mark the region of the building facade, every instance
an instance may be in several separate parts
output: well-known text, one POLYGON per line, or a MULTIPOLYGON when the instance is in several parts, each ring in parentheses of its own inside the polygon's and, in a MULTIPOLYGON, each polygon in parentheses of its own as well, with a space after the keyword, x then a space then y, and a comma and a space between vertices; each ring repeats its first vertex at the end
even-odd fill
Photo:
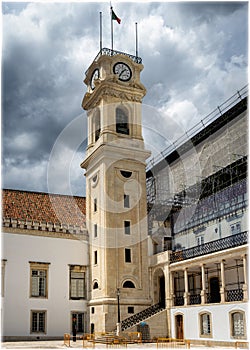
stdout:
POLYGON ((247 177, 247 153, 248 149, 247 128, 247 111, 246 98, 238 93, 228 101, 228 106, 224 106, 226 112, 215 115, 214 120, 204 127, 184 144, 180 145, 181 150, 176 149, 167 153, 166 158, 147 171, 148 198, 150 225, 150 234, 152 241, 150 264, 152 280, 164 279, 163 292, 155 290, 155 302, 161 293, 166 294, 166 306, 168 314, 168 333, 171 337, 192 339, 192 341, 207 344, 226 344, 238 339, 247 340, 248 276, 247 248, 248 238, 247 177), (169 181, 163 193, 161 181, 167 177, 169 181), (185 164, 193 164, 196 158, 200 167, 185 167, 185 164), (193 148, 190 153, 190 140, 193 148))
POLYGON ((3 190, 2 281, 3 339, 37 338, 60 338, 65 333, 72 332, 72 321, 76 318, 78 334, 86 333, 143 331, 146 322, 147 330, 146 338, 155 339, 161 337, 187 339, 194 343, 208 345, 230 345, 236 341, 247 341, 248 270, 247 151, 247 88, 242 89, 215 112, 204 119, 201 125, 188 132, 186 136, 164 151, 162 159, 152 160, 146 168, 150 152, 143 147, 141 103, 146 91, 139 78, 143 67, 141 58, 108 49, 102 49, 87 70, 85 83, 88 87, 81 106, 87 111, 88 123, 88 144, 85 158, 81 165, 86 171, 86 198, 9 190, 3 190))
POLYGON ((2 248, 2 270, 1 275, 2 309, 2 336, 4 340, 56 338, 61 338, 63 333, 72 332, 73 317, 77 319, 77 330, 85 333, 88 326, 87 302, 88 298, 88 237, 85 225, 84 215, 79 215, 78 211, 85 212, 85 198, 56 195, 50 195, 42 193, 8 190, 4 190, 2 198, 3 205, 2 248), (64 217, 64 222, 60 221, 57 217, 64 217), (57 204, 53 207, 55 200, 57 204))

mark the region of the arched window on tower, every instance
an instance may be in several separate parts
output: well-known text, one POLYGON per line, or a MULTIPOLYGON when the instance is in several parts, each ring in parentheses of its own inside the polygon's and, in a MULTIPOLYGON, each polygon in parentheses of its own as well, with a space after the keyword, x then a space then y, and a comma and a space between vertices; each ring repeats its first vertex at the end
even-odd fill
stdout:
POLYGON ((93 289, 98 289, 99 287, 98 282, 95 281, 93 285, 93 289))
POLYGON ((128 280, 129 281, 125 281, 123 284, 123 288, 135 288, 135 286, 133 282, 128 280))
POLYGON ((129 135, 129 129, 128 116, 125 110, 121 108, 118 107, 116 110, 116 131, 117 133, 129 135))
POLYGON ((100 112, 99 110, 97 111, 96 112, 93 117, 93 128, 94 138, 94 142, 95 142, 99 139, 100 135, 101 128, 100 117, 100 112))

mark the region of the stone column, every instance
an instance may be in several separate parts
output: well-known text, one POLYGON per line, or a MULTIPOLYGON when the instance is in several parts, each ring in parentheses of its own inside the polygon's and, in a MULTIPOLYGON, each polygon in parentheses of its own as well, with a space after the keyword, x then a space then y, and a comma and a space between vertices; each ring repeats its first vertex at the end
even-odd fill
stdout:
POLYGON ((185 287, 184 298, 184 305, 189 305, 189 298, 188 283, 188 272, 186 267, 184 270, 184 283, 185 287))
POLYGON ((225 260, 223 259, 220 264, 221 268, 221 286, 220 290, 221 302, 225 303, 225 291, 226 293, 225 286, 225 264, 224 266, 225 260))
POLYGON ((171 299, 170 282, 170 273, 169 264, 167 263, 164 267, 165 286, 165 304, 166 308, 169 308, 171 303, 171 299))
POLYGON ((201 304, 205 304, 206 302, 206 290, 205 275, 205 264, 202 264, 201 267, 201 271, 202 283, 201 298, 201 304))
POLYGON ((244 276, 243 293, 243 301, 248 301, 248 288, 247 271, 247 257, 245 253, 242 257, 243 261, 243 272, 244 276))
POLYGON ((174 304, 174 295, 173 280, 173 273, 174 272, 170 271, 169 283, 170 295, 170 300, 169 305, 171 308, 174 304))

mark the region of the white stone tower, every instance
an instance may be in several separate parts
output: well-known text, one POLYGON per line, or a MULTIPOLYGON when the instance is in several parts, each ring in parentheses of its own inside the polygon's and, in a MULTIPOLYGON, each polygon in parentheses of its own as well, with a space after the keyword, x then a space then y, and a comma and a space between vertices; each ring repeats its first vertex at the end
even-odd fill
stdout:
POLYGON ((108 49, 102 49, 87 70, 84 82, 87 86, 87 91, 83 99, 82 106, 87 112, 88 118, 88 145, 85 158, 81 165, 86 171, 86 215, 90 244, 90 299, 89 303, 90 325, 90 330, 96 332, 114 331, 118 322, 148 307, 151 303, 149 295, 148 270, 147 225, 146 183, 145 160, 150 156, 150 152, 145 150, 142 136, 141 117, 141 101, 147 91, 140 81, 140 73, 143 68, 140 58, 108 49))

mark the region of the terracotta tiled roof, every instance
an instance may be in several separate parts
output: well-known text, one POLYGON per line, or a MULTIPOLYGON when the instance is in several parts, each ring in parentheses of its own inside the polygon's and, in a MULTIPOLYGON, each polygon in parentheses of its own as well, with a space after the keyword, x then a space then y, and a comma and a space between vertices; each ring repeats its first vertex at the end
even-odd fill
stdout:
POLYGON ((80 226, 85 226, 86 201, 84 197, 43 193, 4 189, 2 193, 2 214, 3 218, 23 220, 29 220, 39 222, 45 222, 55 224, 62 224, 80 226))

